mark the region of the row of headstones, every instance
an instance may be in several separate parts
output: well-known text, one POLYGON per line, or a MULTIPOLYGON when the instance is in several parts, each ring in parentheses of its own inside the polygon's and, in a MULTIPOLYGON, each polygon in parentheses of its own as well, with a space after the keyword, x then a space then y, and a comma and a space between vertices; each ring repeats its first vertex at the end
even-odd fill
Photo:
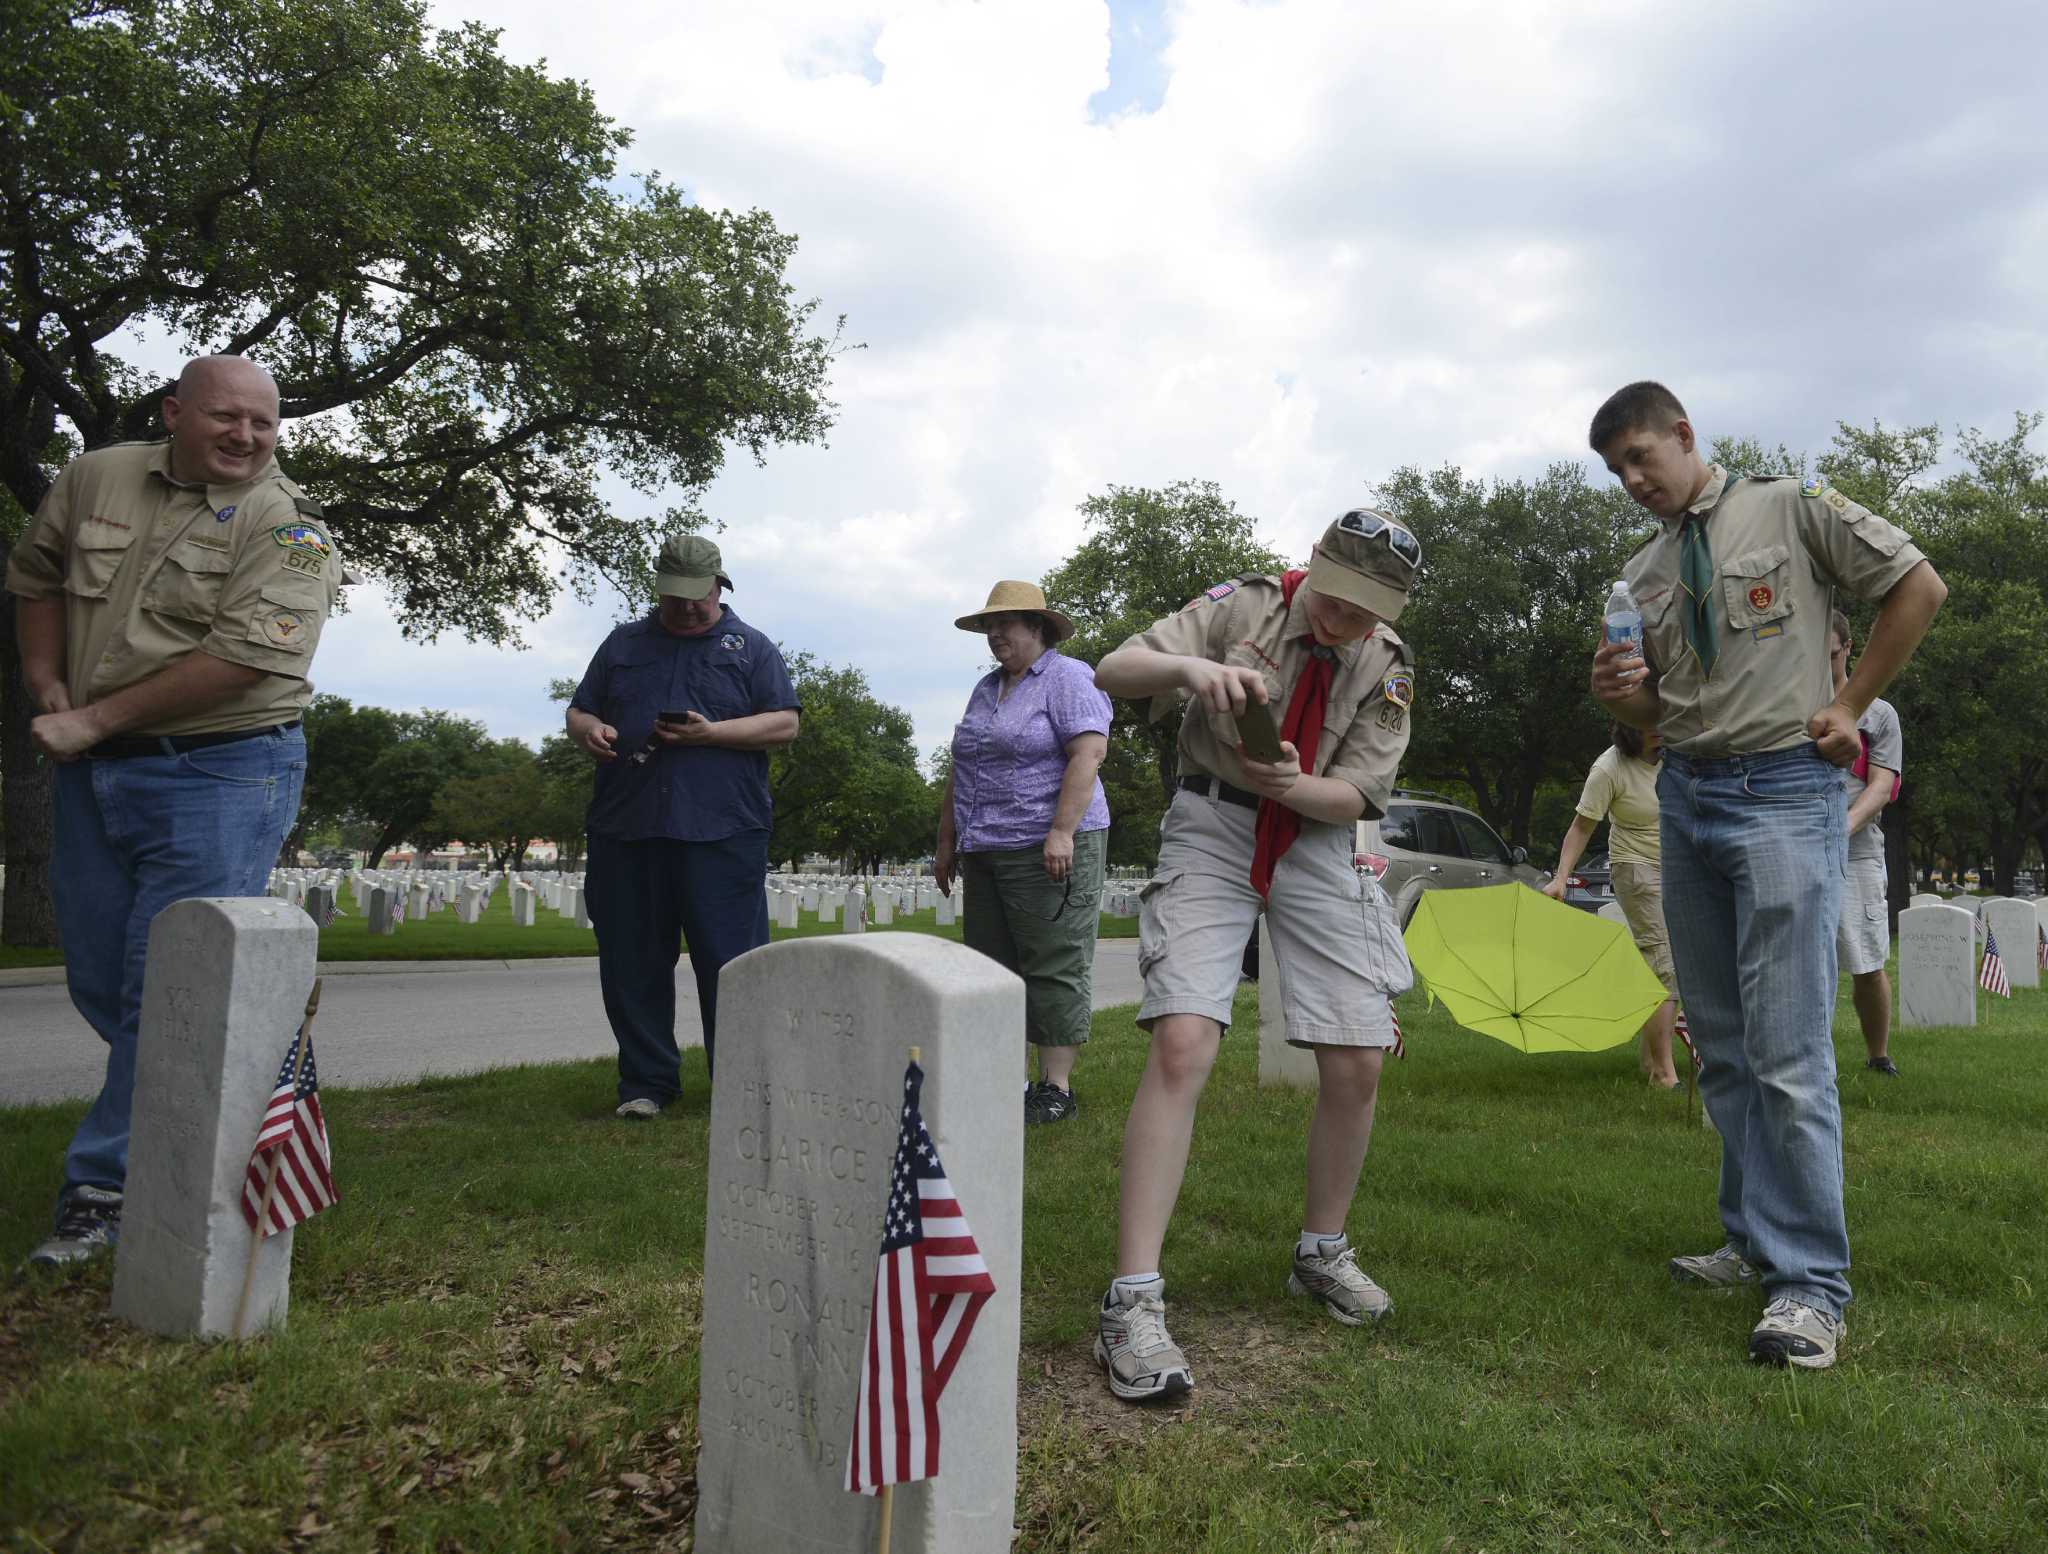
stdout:
MULTIPOLYGON (((2040 947, 2048 933, 2048 897, 2031 902, 2010 897, 1984 900, 1976 914, 1934 894, 1915 894, 1898 920, 1899 1020, 1902 1027, 1952 1027, 1976 1025, 1980 966, 1978 946, 1985 941, 1986 929, 1997 941, 2010 988, 2032 990, 2041 986, 2040 947)), ((1607 903, 1599 914, 1625 922, 1618 904, 1607 903)))
POLYGON ((2048 933, 2048 898, 2032 902, 2011 898, 1985 899, 1976 913, 1931 895, 1915 895, 1898 919, 1899 989, 1900 1022, 1905 1026, 1935 1027, 1976 1025, 1980 967, 1978 948, 1987 932, 1997 943, 2009 986, 2015 991, 2041 987, 2040 947, 2048 933))

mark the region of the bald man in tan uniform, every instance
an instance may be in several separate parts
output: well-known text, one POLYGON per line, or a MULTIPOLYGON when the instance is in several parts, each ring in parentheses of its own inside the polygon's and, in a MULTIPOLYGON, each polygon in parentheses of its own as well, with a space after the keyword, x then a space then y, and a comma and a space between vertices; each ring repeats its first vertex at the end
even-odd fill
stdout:
POLYGON ((151 919, 181 898, 260 895, 297 812, 306 761, 300 714, 312 694, 308 666, 343 574, 320 509, 282 475, 273 455, 280 402, 268 372, 241 357, 209 357, 190 362, 162 406, 167 441, 109 446, 81 455, 60 474, 11 557, 5 586, 16 595, 24 678, 39 713, 30 726, 36 747, 56 763, 53 890, 71 1000, 109 1047, 106 1082, 69 1146, 53 1236, 30 1256, 34 1264, 65 1265, 106 1251, 116 1239, 123 1195, 143 965, 151 919))
POLYGON ((1288 1041, 1315 1052, 1320 1087, 1307 1145, 1305 1218, 1287 1283, 1350 1326, 1379 1319, 1391 1307, 1388 1295, 1358 1268, 1345 1228, 1371 1132, 1381 1059, 1396 1038, 1391 1002, 1413 979, 1391 905, 1375 879, 1354 864, 1356 821, 1384 812, 1407 741, 1415 684, 1410 651, 1390 627, 1404 606, 1422 555, 1413 534, 1382 514, 1360 508, 1330 524, 1307 571, 1225 581, 1105 657, 1096 683, 1113 696, 1190 696, 1179 740, 1179 786, 1163 823, 1158 872, 1141 894, 1139 1024, 1150 1032, 1151 1052, 1124 1134, 1118 1272, 1099 1310, 1095 1353, 1117 1398, 1141 1402, 1171 1399, 1192 1389, 1192 1372, 1165 1327, 1160 1253, 1187 1163, 1196 1105, 1230 1020, 1242 949, 1263 910, 1286 987, 1288 1041), (1271 708, 1282 741, 1278 763, 1248 758, 1235 719, 1253 702, 1271 708))
POLYGON ((1905 533, 1818 479, 1735 477, 1702 459, 1686 411, 1663 385, 1642 381, 1613 394, 1592 420, 1588 441, 1660 527, 1624 568, 1645 622, 1642 655, 1610 642, 1595 655, 1592 689, 1619 720, 1661 733, 1664 751, 1658 783, 1665 913, 1684 1007, 1702 1059, 1701 1094, 1723 1141, 1719 1210, 1727 1241, 1714 1252, 1671 1259, 1677 1282, 1726 1289, 1760 1284, 1769 1302, 1748 1343, 1753 1361, 1817 1369, 1832 1365, 1845 1330, 1849 1262, 1832 1029, 1837 982, 1836 939, 1847 839, 1843 768, 1860 752, 1856 722, 1915 649, 1947 590, 1905 533), (1831 667, 1830 601, 1837 590, 1884 602, 1864 658, 1838 692, 1831 667))

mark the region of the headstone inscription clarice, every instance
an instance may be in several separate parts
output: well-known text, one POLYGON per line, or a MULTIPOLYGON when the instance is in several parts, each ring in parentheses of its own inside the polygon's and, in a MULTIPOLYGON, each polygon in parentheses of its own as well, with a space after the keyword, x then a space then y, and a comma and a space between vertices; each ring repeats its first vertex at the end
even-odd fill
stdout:
POLYGON ((704 1285, 696 1548, 703 1554, 851 1554, 875 1547, 877 1501, 843 1489, 910 1046, 922 1048, 924 1118, 995 1284, 939 1404, 943 1461, 937 1478, 896 1491, 894 1547, 937 1554, 1005 1554, 1011 1545, 1016 1473, 1016 1386, 1022 1178, 1023 983, 989 959, 943 940, 895 934, 790 940, 739 956, 720 975, 720 1058, 712 1102, 704 1285))

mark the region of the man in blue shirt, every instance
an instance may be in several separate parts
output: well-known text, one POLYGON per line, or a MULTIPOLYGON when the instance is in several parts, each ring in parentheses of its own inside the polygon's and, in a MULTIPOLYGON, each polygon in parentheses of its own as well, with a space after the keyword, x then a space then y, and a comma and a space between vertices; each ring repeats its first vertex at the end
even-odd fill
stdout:
POLYGON ((600 762, 588 819, 586 900, 598 941, 602 997, 620 1049, 619 1117, 651 1119, 679 1093, 679 1053, 674 1033, 674 971, 685 940, 699 994, 708 1067, 714 1058, 718 972, 727 961, 770 942, 764 882, 771 823, 767 751, 789 745, 799 732, 799 706, 779 648, 720 602, 720 589, 732 589, 717 546, 699 535, 670 538, 657 561, 658 611, 614 630, 595 654, 566 712, 567 734, 600 762))

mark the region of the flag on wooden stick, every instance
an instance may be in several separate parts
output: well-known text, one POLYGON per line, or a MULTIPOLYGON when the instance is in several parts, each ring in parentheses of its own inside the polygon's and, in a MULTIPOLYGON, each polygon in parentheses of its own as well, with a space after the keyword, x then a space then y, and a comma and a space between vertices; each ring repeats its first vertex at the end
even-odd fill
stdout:
POLYGON ((871 1495, 887 1485, 930 1478, 939 1472, 940 1432, 937 1403, 994 1284, 920 1113, 923 1071, 914 1060, 906 1069, 902 1110, 845 1482, 846 1489, 871 1495))
POLYGON ((285 1057, 246 1170, 242 1205, 244 1218, 260 1237, 290 1229, 336 1201, 330 1145, 318 1094, 317 1074, 311 1044, 309 1015, 285 1057))
POLYGON ((1980 986, 1995 994, 2009 999, 2012 995, 2007 974, 1993 934, 1987 922, 1986 927, 1986 948, 1980 971, 1980 986))

